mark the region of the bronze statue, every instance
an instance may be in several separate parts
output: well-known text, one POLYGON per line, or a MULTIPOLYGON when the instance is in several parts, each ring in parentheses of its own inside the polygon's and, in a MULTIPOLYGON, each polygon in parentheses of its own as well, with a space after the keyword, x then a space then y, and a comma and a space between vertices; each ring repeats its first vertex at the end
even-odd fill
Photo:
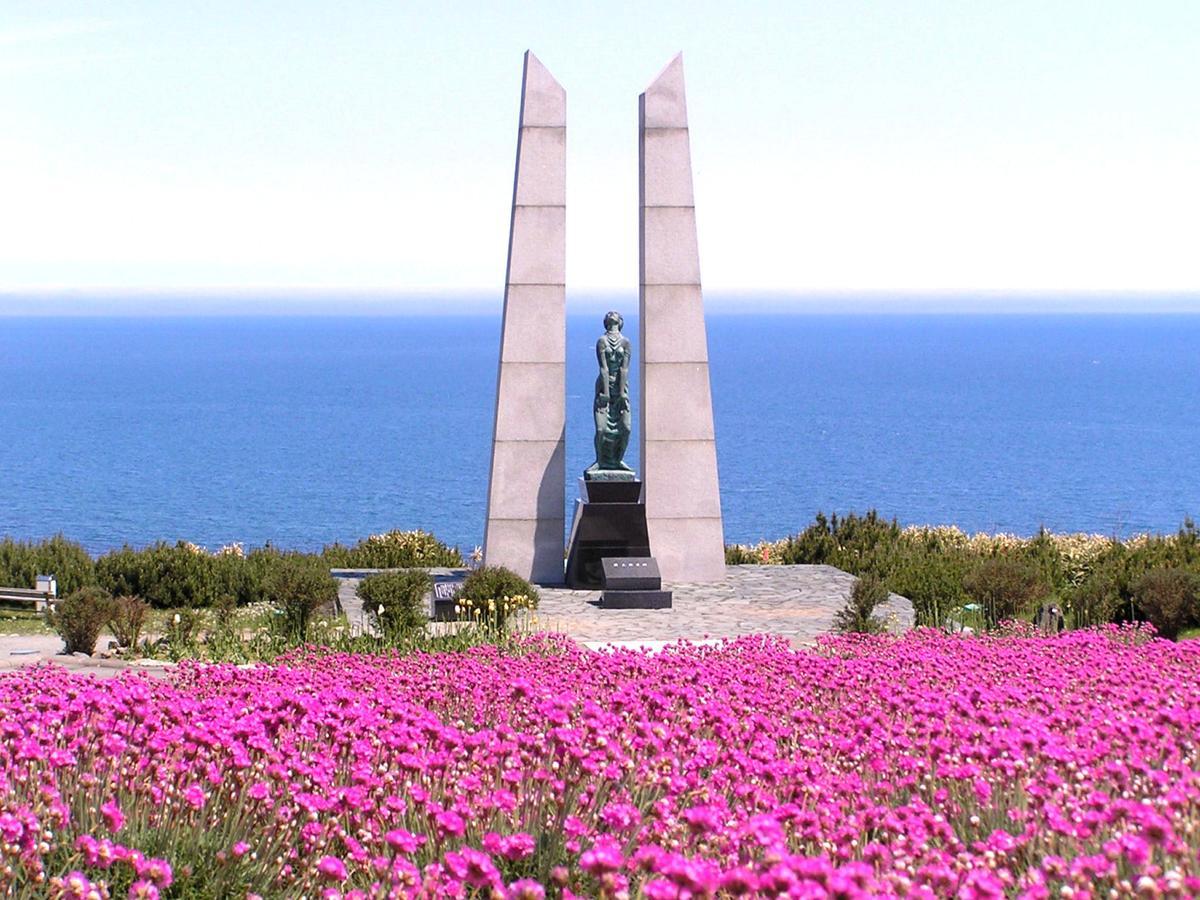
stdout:
POLYGON ((621 333, 623 318, 617 311, 609 311, 604 318, 605 333, 597 340, 596 351, 599 373, 596 381, 594 405, 596 462, 585 471, 586 478, 598 477, 599 472, 634 472, 622 461, 629 442, 632 422, 629 394, 629 375, 632 350, 630 341, 621 333))

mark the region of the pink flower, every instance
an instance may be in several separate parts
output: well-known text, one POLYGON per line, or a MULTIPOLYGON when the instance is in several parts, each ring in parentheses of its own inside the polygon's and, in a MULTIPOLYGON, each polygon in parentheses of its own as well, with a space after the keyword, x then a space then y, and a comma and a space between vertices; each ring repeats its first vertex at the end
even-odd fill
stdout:
POLYGON ((465 822, 459 814, 451 810, 447 810, 436 813, 435 824, 441 837, 461 837, 465 832, 465 822))
POLYGON ((415 853, 425 841, 424 836, 417 836, 404 829, 391 829, 385 836, 386 843, 394 849, 410 854, 415 853))
POLYGON ((194 809, 200 809, 205 805, 206 797, 202 787, 198 784, 192 784, 185 789, 183 793, 183 800, 194 809))
POLYGON ((326 879, 331 881, 342 882, 349 876, 344 862, 338 857, 326 855, 321 858, 317 865, 317 871, 326 879))
POLYGON ((544 900, 546 895, 544 887, 537 881, 530 879, 520 879, 509 884, 506 893, 507 900, 544 900))
POLYGON ((129 889, 128 896, 129 900, 159 900, 160 895, 158 887, 151 881, 140 879, 132 883, 129 889))
POLYGON ((123 828, 126 820, 124 815, 121 809, 114 799, 110 799, 100 806, 100 811, 110 831, 115 834, 123 828))

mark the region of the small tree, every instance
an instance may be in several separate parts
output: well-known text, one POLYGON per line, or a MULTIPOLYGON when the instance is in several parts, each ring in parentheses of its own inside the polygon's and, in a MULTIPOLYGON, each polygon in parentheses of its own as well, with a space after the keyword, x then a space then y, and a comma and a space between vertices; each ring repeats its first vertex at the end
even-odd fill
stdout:
POLYGON ((292 554, 281 557, 271 568, 263 580, 263 594, 282 614, 281 631, 290 642, 302 643, 307 640, 310 619, 317 610, 336 601, 337 595, 337 583, 320 559, 292 554))
POLYGON ((1200 620, 1200 576, 1183 568, 1153 568, 1133 584, 1133 597, 1139 614, 1152 624, 1161 636, 1174 640, 1182 630, 1200 620))
POLYGON ((75 591, 57 603, 47 614, 49 623, 64 640, 66 654, 80 652, 92 655, 101 631, 109 618, 112 602, 110 595, 102 589, 94 587, 86 587, 75 591))
POLYGON ((110 605, 108 625, 120 646, 131 649, 136 648, 150 608, 144 601, 137 597, 126 595, 115 598, 110 605))
POLYGON ((428 620, 425 597, 432 589, 433 583, 429 574, 422 570, 413 569, 402 571, 376 574, 365 578, 358 586, 356 593, 363 602, 365 615, 383 637, 390 639, 398 638, 424 627, 428 620))
POLYGON ((847 603, 834 617, 833 630, 842 633, 854 633, 877 634, 885 630, 885 622, 875 614, 876 609, 888 600, 889 592, 886 586, 876 575, 865 574, 857 579, 847 603))
POLYGON ((967 594, 982 607, 987 628, 995 628, 1001 620, 1013 618, 1030 609, 1038 602, 1049 596, 1051 589, 1040 571, 1030 563, 997 557, 983 560, 967 577, 964 584, 967 594))

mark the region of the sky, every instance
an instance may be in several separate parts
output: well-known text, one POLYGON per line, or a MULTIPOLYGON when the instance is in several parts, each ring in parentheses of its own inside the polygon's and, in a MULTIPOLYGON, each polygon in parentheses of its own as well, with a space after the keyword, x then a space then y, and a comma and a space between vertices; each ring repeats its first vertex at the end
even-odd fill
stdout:
POLYGON ((1200 184, 1200 4, 1192 0, 1003 2, 688 2, 479 4, 444 2, 70 2, 0 0, 0 296, 96 295, 115 297, 208 294, 498 295, 503 285, 523 51, 531 48, 564 86, 568 97, 568 292, 634 292, 637 284, 637 96, 677 51, 684 53, 703 281, 709 293, 797 297, 876 292, 880 296, 1168 293, 1200 309, 1200 253, 1196 253, 1200 184))

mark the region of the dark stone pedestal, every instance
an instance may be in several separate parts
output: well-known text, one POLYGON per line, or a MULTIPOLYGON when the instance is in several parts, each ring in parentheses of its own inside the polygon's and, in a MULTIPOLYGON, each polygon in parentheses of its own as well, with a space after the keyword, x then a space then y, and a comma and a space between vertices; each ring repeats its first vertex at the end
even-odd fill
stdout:
POLYGON ((670 608, 672 604, 672 592, 661 590, 661 578, 656 561, 650 557, 607 557, 602 559, 603 591, 600 600, 601 608, 638 609, 670 608))
POLYGON ((600 589, 603 585, 602 559, 606 557, 650 557, 650 551, 645 509, 642 499, 642 483, 637 480, 581 480, 582 496, 576 503, 566 570, 566 582, 572 589, 600 589))

